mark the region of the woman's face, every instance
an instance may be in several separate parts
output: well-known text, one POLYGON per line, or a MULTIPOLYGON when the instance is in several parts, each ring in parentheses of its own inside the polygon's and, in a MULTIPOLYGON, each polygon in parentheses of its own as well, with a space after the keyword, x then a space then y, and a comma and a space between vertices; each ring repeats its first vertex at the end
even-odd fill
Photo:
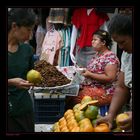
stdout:
POLYGON ((128 53, 132 53, 132 37, 124 35, 121 35, 113 34, 112 37, 114 41, 116 41, 119 47, 120 48, 124 50, 124 51, 128 53))
POLYGON ((101 51, 105 45, 105 42, 101 41, 101 40, 98 35, 93 35, 92 44, 93 48, 94 46, 95 51, 101 51))

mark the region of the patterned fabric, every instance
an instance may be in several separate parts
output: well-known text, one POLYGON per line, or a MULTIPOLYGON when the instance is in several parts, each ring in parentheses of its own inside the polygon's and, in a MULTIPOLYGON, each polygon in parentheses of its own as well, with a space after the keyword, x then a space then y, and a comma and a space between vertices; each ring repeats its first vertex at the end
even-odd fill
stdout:
POLYGON ((113 94, 113 93, 115 89, 115 82, 116 82, 119 71, 119 61, 116 55, 111 51, 110 51, 100 55, 96 54, 93 58, 89 63, 87 67, 88 70, 95 73, 102 74, 103 74, 105 70, 104 70, 106 65, 111 64, 117 64, 118 68, 118 72, 116 76, 116 79, 111 83, 107 83, 103 84, 96 80, 85 78, 84 82, 82 84, 82 88, 79 92, 78 96, 74 97, 67 97, 67 108, 70 108, 76 104, 81 102, 82 98, 85 96, 90 96, 94 99, 97 99, 99 101, 97 105, 100 106, 109 105, 111 101, 113 94))
POLYGON ((109 94, 113 93, 113 92, 115 88, 114 85, 115 87, 115 82, 116 82, 119 71, 119 61, 116 55, 111 51, 109 51, 102 55, 101 56, 96 53, 96 54, 89 63, 87 67, 87 69, 91 72, 101 74, 103 74, 105 70, 106 65, 111 64, 111 65, 116 64, 117 64, 118 70, 118 74, 117 72, 116 78, 113 82, 109 83, 105 83, 105 84, 99 82, 99 81, 87 78, 85 80, 82 84, 82 85, 86 85, 94 87, 100 87, 106 90, 107 94, 109 94))
POLYGON ((109 105, 111 101, 113 95, 111 94, 105 94, 106 92, 104 89, 95 87, 85 86, 84 85, 83 89, 80 90, 78 96, 70 96, 66 98, 66 106, 67 108, 71 108, 75 105, 79 103, 80 103, 84 96, 89 96, 93 98, 94 99, 98 100, 98 103, 95 105, 100 106, 109 105))
POLYGON ((58 31, 54 30, 55 31, 48 31, 45 36, 42 46, 41 57, 40 55, 40 60, 45 60, 51 64, 53 65, 55 60, 55 55, 57 50, 60 49, 61 45, 60 47, 61 43, 61 37, 58 31))
POLYGON ((43 26, 39 25, 38 25, 36 33, 36 45, 37 43, 36 50, 36 55, 40 57, 42 45, 44 38, 46 34, 46 30, 41 27, 43 26))

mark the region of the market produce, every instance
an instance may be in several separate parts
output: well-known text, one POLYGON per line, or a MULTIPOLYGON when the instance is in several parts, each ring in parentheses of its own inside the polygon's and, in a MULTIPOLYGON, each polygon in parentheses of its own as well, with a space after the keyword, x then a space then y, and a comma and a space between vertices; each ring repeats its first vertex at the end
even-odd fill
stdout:
POLYGON ((90 105, 89 105, 87 109, 85 110, 84 114, 86 118, 92 119, 96 119, 98 114, 98 107, 90 105))
POLYGON ((96 123, 96 120, 98 119, 93 119, 92 122, 93 127, 96 123))
POLYGON ((128 115, 125 113, 120 113, 122 114, 118 114, 116 117, 116 123, 118 127, 120 125, 119 122, 124 120, 128 118, 128 115))
POLYGON ((81 104, 83 104, 87 102, 92 101, 92 97, 88 96, 84 96, 81 101, 81 104))
POLYGON ((97 100, 91 100, 91 98, 86 97, 84 98, 85 102, 83 104, 81 103, 76 104, 73 108, 74 109, 69 109, 65 112, 63 117, 58 120, 59 121, 55 123, 52 129, 53 132, 94 132, 94 125, 92 124, 92 120, 89 118, 97 118, 98 113, 97 115, 98 108, 95 105, 93 108, 93 104, 97 102, 97 100), (85 114, 86 109, 84 110, 79 110, 82 108, 80 107, 84 105, 85 104, 86 104, 86 108, 89 109, 91 105, 91 109, 93 114, 94 113, 93 117, 90 113, 90 115, 87 113, 86 115, 88 114, 89 116, 86 117, 85 114), (92 101, 92 105, 87 104, 90 103, 91 103, 92 101))
POLYGON ((71 80, 70 80, 64 75, 54 66, 44 60, 38 60, 40 61, 36 61, 34 69, 40 72, 42 77, 42 79, 41 83, 36 86, 45 87, 53 87, 58 86, 65 85, 71 82, 71 80))
POLYGON ((108 125, 105 123, 101 123, 95 127, 94 128, 94 132, 110 132, 112 130, 110 130, 108 125))
POLYGON ((122 130, 118 127, 112 130, 110 131, 113 132, 122 132, 122 130))
POLYGON ((75 112, 79 110, 79 107, 82 105, 79 103, 77 104, 73 107, 73 111, 75 112))
MULTIPOLYGON (((122 131, 119 127, 115 128, 112 130, 111 131, 107 123, 101 123, 96 126, 95 125, 97 119, 101 117, 99 113, 99 107, 96 106, 97 100, 92 100, 86 96, 85 98, 83 97, 84 98, 85 102, 82 104, 82 101, 74 106, 73 109, 69 109, 65 112, 63 117, 58 120, 59 121, 55 123, 52 129, 53 132, 122 132, 122 131), (87 105, 86 106, 83 110, 83 108, 82 106, 82 110, 80 110, 82 105, 87 105), (85 99, 88 99, 88 101, 86 100, 85 99)), ((120 120, 121 117, 119 116, 123 116, 124 118, 124 115, 120 115, 118 116, 120 117, 116 118, 118 122, 118 118, 120 120)))
POLYGON ((96 105, 98 102, 98 100, 91 100, 93 101, 86 102, 81 105, 78 109, 81 110, 85 110, 88 106, 89 105, 96 105))
POLYGON ((27 73, 27 80, 32 83, 37 84, 41 83, 42 77, 40 73, 40 72, 37 71, 33 69, 31 70, 27 73))
POLYGON ((74 114, 74 111, 72 109, 68 109, 64 114, 65 119, 68 115, 73 114, 74 114))
POLYGON ((84 113, 84 111, 76 111, 75 113, 75 117, 77 121, 78 122, 85 118, 84 113))
POLYGON ((91 119, 85 118, 83 119, 79 122, 80 132, 94 132, 94 129, 92 124, 90 120, 91 119))

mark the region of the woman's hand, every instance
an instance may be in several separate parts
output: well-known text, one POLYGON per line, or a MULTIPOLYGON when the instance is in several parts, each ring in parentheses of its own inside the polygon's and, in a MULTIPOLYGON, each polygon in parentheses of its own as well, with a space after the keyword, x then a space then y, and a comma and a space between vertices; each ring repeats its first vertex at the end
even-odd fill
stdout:
POLYGON ((96 120, 95 127, 99 124, 102 123, 107 123, 109 127, 110 130, 112 128, 113 118, 109 113, 108 115, 107 115, 96 120))
POLYGON ((125 112, 129 117, 126 119, 122 121, 119 121, 120 128, 123 130, 127 130, 125 131, 132 129, 132 111, 128 111, 130 112, 125 112))
POLYGON ((91 73, 91 72, 86 69, 82 71, 81 74, 81 75, 86 77, 90 77, 91 73))
POLYGON ((21 78, 11 78, 13 79, 8 79, 8 85, 12 85, 18 87, 16 88, 20 88, 29 89, 30 87, 31 86, 35 85, 32 83, 28 83, 30 82, 21 78))

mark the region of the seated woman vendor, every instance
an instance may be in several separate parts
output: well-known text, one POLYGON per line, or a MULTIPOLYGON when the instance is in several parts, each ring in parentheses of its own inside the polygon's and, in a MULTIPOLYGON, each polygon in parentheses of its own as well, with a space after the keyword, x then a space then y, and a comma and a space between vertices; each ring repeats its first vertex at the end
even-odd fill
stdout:
POLYGON ((119 71, 120 65, 119 59, 117 58, 116 54, 111 51, 110 48, 110 47, 112 44, 111 35, 110 37, 109 33, 103 30, 98 30, 93 34, 92 45, 95 49, 96 50, 96 54, 89 62, 86 69, 81 73, 85 78, 84 82, 81 85, 82 88, 80 90, 78 96, 70 97, 67 98, 68 108, 70 108, 76 104, 81 102, 82 98, 87 95, 93 97, 91 98, 96 99, 100 102, 98 102, 98 106, 109 105, 111 101, 112 97, 115 87, 115 82, 116 82, 119 71))

